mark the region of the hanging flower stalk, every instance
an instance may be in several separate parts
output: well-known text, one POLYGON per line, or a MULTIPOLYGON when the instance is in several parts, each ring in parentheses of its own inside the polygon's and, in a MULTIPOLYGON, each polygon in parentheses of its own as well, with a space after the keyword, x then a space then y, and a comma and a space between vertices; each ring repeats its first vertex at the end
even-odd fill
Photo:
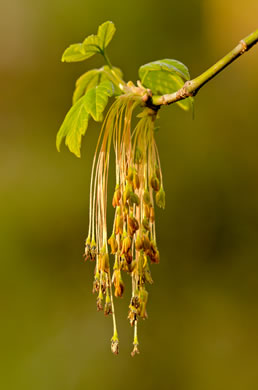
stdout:
POLYGON ((137 323, 140 318, 147 318, 146 306, 148 297, 145 283, 152 283, 149 263, 159 263, 159 253, 156 242, 154 203, 155 199, 159 207, 165 207, 165 194, 163 189, 161 168, 156 144, 154 136, 154 123, 158 112, 146 107, 139 116, 139 121, 136 127, 132 130, 132 115, 135 108, 142 102, 135 94, 128 93, 118 97, 111 107, 104 122, 93 161, 90 193, 89 230, 85 250, 85 258, 97 261, 94 273, 93 291, 97 293, 97 310, 104 310, 105 315, 112 314, 114 331, 111 347, 114 353, 118 353, 118 338, 112 289, 113 284, 115 297, 122 297, 124 291, 123 272, 129 273, 132 280, 132 294, 129 306, 128 318, 134 329, 134 348, 132 354, 139 353, 138 348, 137 323), (111 235, 108 240, 107 230, 107 187, 110 152, 112 143, 115 154, 115 168, 116 184, 113 196, 112 204, 115 209, 113 227, 111 235), (109 252, 115 257, 112 269, 110 264, 109 252))
POLYGON ((153 283, 150 270, 150 263, 159 263, 160 257, 156 239, 155 216, 155 204, 161 208, 165 208, 165 198, 160 161, 155 138, 155 123, 160 106, 175 103, 185 110, 191 109, 193 105, 193 97, 201 87, 234 60, 254 45, 258 40, 258 29, 243 40, 227 55, 201 75, 191 81, 187 67, 177 60, 167 59, 151 62, 140 67, 139 72, 140 81, 135 85, 131 82, 126 83, 123 79, 122 71, 118 68, 113 67, 106 53, 106 49, 116 31, 113 22, 104 22, 98 29, 97 35, 90 35, 83 42, 69 46, 63 54, 62 61, 67 62, 83 61, 97 54, 101 54, 107 64, 99 69, 93 69, 86 72, 77 80, 73 98, 73 103, 57 135, 57 147, 58 151, 63 138, 71 152, 80 158, 81 138, 87 131, 89 119, 93 118, 97 122, 103 122, 93 161, 90 184, 89 229, 85 245, 85 258, 95 262, 93 292, 97 294, 97 310, 104 310, 105 316, 112 315, 113 321, 113 336, 111 340, 111 351, 118 355, 119 345, 113 294, 118 298, 123 296, 125 286, 123 280, 124 273, 129 273, 132 281, 132 291, 129 306, 128 318, 134 332, 132 356, 139 353, 137 329, 139 318, 147 319, 147 310, 148 292, 145 285, 153 283), (112 202, 114 213, 113 227, 107 225, 108 201, 107 197, 110 155, 112 148, 115 154, 115 174, 116 182, 112 202), (115 99, 104 120, 103 113, 109 100, 114 95, 115 99), (136 126, 132 126, 132 118, 136 108, 141 109, 136 126))

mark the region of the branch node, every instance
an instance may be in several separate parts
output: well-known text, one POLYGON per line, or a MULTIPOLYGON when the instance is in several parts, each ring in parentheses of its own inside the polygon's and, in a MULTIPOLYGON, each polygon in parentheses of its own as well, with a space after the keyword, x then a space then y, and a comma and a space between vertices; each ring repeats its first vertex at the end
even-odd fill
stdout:
POLYGON ((244 53, 244 52, 248 50, 248 47, 245 41, 243 40, 242 40, 239 42, 242 47, 241 52, 240 50, 240 55, 244 53))

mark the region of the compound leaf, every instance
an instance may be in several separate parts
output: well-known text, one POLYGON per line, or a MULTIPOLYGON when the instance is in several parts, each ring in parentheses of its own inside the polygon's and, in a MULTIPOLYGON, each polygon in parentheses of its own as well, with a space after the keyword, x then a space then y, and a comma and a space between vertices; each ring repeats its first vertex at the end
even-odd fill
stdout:
POLYGON ((60 146, 63 139, 65 138, 65 143, 68 147, 70 151, 78 157, 80 157, 81 140, 83 135, 85 135, 88 126, 89 114, 86 109, 85 100, 86 96, 81 97, 71 108, 68 112, 57 134, 56 145, 59 152, 60 150, 60 146))
POLYGON ((62 62, 76 62, 83 61, 91 57, 97 53, 103 54, 105 49, 108 45, 112 39, 116 29, 112 21, 108 21, 99 26, 97 35, 92 34, 84 39, 83 43, 79 43, 73 44, 68 47, 63 54, 62 58, 62 62))

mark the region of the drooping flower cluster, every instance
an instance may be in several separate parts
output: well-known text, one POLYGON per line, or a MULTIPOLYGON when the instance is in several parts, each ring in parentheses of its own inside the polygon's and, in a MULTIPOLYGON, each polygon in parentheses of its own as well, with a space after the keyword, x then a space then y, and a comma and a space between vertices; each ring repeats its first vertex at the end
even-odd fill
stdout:
POLYGON ((115 314, 113 295, 113 286, 115 297, 122 297, 125 288, 122 275, 123 272, 130 274, 132 281, 132 294, 129 306, 128 320, 134 328, 134 336, 132 356, 139 352, 138 348, 137 325, 139 318, 147 318, 146 308, 148 296, 145 284, 153 282, 150 270, 150 263, 159 263, 160 257, 156 241, 154 204, 161 208, 165 208, 165 194, 162 181, 162 175, 157 147, 154 137, 157 112, 149 108, 145 108, 138 116, 139 120, 135 128, 132 128, 132 113, 142 100, 131 94, 124 94, 116 99, 108 113, 102 128, 93 162, 91 179, 89 232, 86 241, 85 258, 96 261, 94 275, 93 290, 97 295, 97 310, 104 310, 105 315, 112 314, 114 331, 111 341, 111 351, 117 355, 119 345, 115 314), (112 204, 115 209, 113 228, 111 235, 108 239, 107 226, 107 193, 110 152, 112 144, 115 152, 116 184, 112 204), (109 252, 114 256, 114 263, 111 269, 109 252))

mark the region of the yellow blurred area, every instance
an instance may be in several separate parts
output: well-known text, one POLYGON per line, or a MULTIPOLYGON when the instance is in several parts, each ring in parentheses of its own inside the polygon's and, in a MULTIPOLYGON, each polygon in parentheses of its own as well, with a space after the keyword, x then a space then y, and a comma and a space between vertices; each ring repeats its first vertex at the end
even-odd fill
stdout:
MULTIPOLYGON (((258 306, 257 302, 258 290, 258 126, 257 121, 258 45, 248 52, 206 85, 196 97, 195 119, 174 105, 161 109, 157 139, 164 175, 167 205, 165 212, 157 210, 157 230, 161 263, 151 269, 154 282, 149 288, 148 319, 139 324, 140 355, 131 359, 133 333, 126 317, 130 295, 130 279, 125 277, 126 289, 124 298, 116 301, 121 354, 117 357, 110 353, 111 320, 96 311, 95 298, 92 294, 93 263, 84 264, 82 257, 88 224, 88 198, 91 163, 100 126, 92 121, 83 143, 81 160, 74 157, 63 146, 60 154, 55 150, 55 136, 70 105, 75 81, 85 70, 102 65, 101 59, 95 57, 84 63, 64 64, 60 62, 61 54, 69 44, 82 41, 86 36, 96 31, 98 24, 111 19, 118 29, 108 51, 113 64, 122 68, 126 79, 136 81, 140 64, 164 58, 175 58, 185 63, 195 77, 234 47, 240 40, 257 28, 258 5, 256 0, 246 2, 214 0, 164 1, 158 3, 152 0, 109 1, 55 0, 15 0, 1 2, 0 25, 1 54, 0 65, 1 102, 0 107, 1 138, 0 169, 0 240, 2 269, 0 279, 2 303, 1 308, 1 365, 0 388, 6 390, 43 390, 126 389, 225 390, 254 390, 258 383, 258 306)), ((113 210, 111 206, 108 215, 111 227, 113 210)))

